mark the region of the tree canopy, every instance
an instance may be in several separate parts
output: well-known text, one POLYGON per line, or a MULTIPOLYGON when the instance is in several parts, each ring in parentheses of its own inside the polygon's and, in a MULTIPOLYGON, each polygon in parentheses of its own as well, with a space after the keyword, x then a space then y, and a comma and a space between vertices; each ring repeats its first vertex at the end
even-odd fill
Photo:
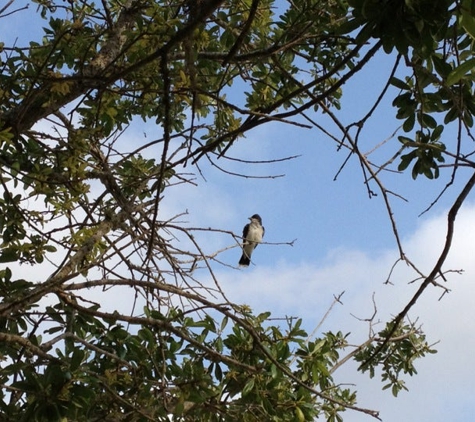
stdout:
POLYGON ((381 370, 383 386, 396 394, 404 387, 403 376, 415 374, 414 360, 433 352, 422 331, 404 318, 429 285, 440 286, 444 262, 450 249, 456 215, 475 182, 473 150, 475 4, 472 0, 297 0, 293 1, 257 0, 70 0, 36 0, 32 4, 10 0, 0 10, 0 23, 19 22, 25 19, 41 32, 24 43, 8 36, 0 44, 0 181, 3 193, 0 199, 0 297, 1 411, 7 420, 141 421, 154 420, 253 421, 342 420, 345 410, 362 412, 379 419, 378 412, 359 405, 355 389, 334 383, 332 372, 352 358, 371 376, 381 370), (382 331, 370 333, 367 342, 350 348, 345 330, 310 338, 293 317, 274 325, 268 312, 256 315, 247 306, 229 302, 214 271, 220 260, 220 251, 209 255, 195 237, 204 230, 227 238, 231 248, 242 242, 240 235, 215 228, 193 227, 161 216, 161 201, 175 185, 191 183, 202 162, 218 163, 252 129, 271 122, 320 129, 360 162, 369 194, 379 193, 384 199, 402 260, 415 268, 422 280, 414 297, 382 331), (413 178, 437 179, 442 165, 451 169, 451 184, 465 167, 472 172, 449 212, 447 238, 443 252, 428 275, 417 269, 403 251, 391 211, 390 192, 379 179, 381 171, 410 171, 413 178), (395 64, 382 93, 363 119, 347 127, 339 122, 338 111, 345 83, 369 64, 376 54, 386 54, 395 64), (383 163, 372 163, 358 148, 358 135, 383 100, 391 101, 401 125, 394 156, 383 163), (102 307, 98 297, 114 293, 128 288, 135 305, 130 313, 102 307), (137 135, 134 142, 123 143, 124 130, 141 122, 156 124, 156 138, 137 135), (340 132, 331 134, 315 120, 322 113, 334 121, 340 132), (19 264, 31 266, 31 279, 18 278, 14 273, 19 264), (444 142, 444 128, 452 124, 457 126, 457 138, 444 142), (387 98, 389 86, 398 90, 394 98, 387 98))

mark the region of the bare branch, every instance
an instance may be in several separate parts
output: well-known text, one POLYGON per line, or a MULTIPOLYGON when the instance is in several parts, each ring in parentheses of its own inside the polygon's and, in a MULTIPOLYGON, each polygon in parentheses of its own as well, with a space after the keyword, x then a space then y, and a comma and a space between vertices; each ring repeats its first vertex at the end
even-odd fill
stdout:
POLYGON ((376 350, 372 357, 370 357, 367 361, 362 363, 360 367, 363 368, 382 350, 391 339, 393 335, 399 327, 403 320, 407 315, 409 311, 416 303, 419 298, 428 286, 434 282, 438 274, 442 272, 442 267, 447 257, 451 247, 456 217, 459 210, 475 184, 475 174, 474 172, 455 201, 450 210, 447 217, 447 223, 446 240, 442 251, 437 261, 429 275, 423 281, 414 295, 402 311, 393 319, 393 328, 386 338, 376 350))

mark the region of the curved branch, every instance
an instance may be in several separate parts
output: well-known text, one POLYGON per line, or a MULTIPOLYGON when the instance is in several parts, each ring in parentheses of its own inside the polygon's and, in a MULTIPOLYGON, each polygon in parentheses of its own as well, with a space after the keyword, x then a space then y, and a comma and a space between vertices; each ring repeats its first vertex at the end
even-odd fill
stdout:
POLYGON ((364 368, 376 355, 380 353, 389 342, 403 320, 425 290, 428 286, 434 282, 438 274, 442 273, 442 267, 447 257, 451 247, 454 232, 455 220, 458 212, 475 184, 475 172, 473 174, 466 184, 449 211, 447 218, 447 225, 446 240, 442 251, 437 261, 429 275, 424 280, 417 291, 402 311, 393 319, 393 327, 385 339, 375 351, 372 356, 360 365, 360 369, 364 368))

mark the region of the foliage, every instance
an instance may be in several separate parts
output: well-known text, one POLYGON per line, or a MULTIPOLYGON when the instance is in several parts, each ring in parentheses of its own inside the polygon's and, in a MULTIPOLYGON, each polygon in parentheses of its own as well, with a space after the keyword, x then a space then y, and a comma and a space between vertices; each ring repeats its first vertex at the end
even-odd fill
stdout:
MULTIPOLYGON (((407 309, 384 331, 352 351, 343 333, 327 333, 313 340, 301 329, 301 320, 287 320, 287 326, 272 325, 267 314, 254 316, 249 308, 228 302, 212 270, 217 255, 205 253, 194 237, 197 230, 160 216, 160 201, 176 184, 193 183, 185 168, 227 153, 240 136, 261 125, 273 121, 307 127, 314 113, 326 113, 336 121, 344 84, 380 53, 394 57, 395 65, 384 94, 392 87, 398 90, 392 101, 402 125, 397 169, 401 172, 412 166, 412 175, 436 179, 448 159, 455 175, 459 165, 475 167, 462 142, 462 132, 470 136, 475 111, 473 42, 475 38, 475 1, 305 0, 286 3, 269 0, 136 0, 72 1, 36 0, 37 13, 10 2, 0 10, 3 23, 25 17, 42 33, 23 46, 8 38, 1 43, 0 130, 1 195, 0 200, 0 263, 0 303, 1 411, 7 420, 143 421, 148 420, 228 420, 311 420, 319 416, 337 422, 348 408, 377 417, 377 412, 357 407, 356 392, 334 383, 331 373, 352 356, 373 376, 377 367, 395 395, 404 385, 400 374, 415 374, 413 360, 432 352, 421 332, 403 322, 407 309), (139 121, 155 124, 157 136, 153 141, 137 134, 135 142, 124 145, 121 134, 139 121), (138 306, 129 314, 100 305, 101 300, 126 290, 138 306), (443 140, 443 128, 455 120, 460 128, 455 147, 443 140), (32 265, 31 278, 26 280, 13 276, 19 264, 32 265), (203 268, 213 284, 204 283, 203 268), (395 73, 403 65, 403 76, 395 73)), ((361 161, 368 183, 380 184, 377 173, 394 162, 374 167, 359 150, 349 128, 341 124, 340 148, 345 147, 361 161)), ((419 293, 441 272, 442 258, 432 275, 424 280, 419 293)), ((236 242, 238 236, 209 228, 210 233, 228 235, 236 242)), ((356 125, 361 129, 372 113, 356 125)), ((463 190, 462 202, 474 182, 463 190)))
POLYGON ((415 333, 410 325, 399 325, 394 332, 394 322, 388 323, 386 329, 380 332, 374 342, 367 342, 369 343, 355 352, 355 360, 362 363, 361 370, 369 372, 371 378, 375 377, 375 372, 377 368, 381 367, 381 378, 383 382, 387 382, 382 389, 390 389, 395 397, 402 390, 407 390, 401 376, 401 372, 412 376, 417 373, 414 363, 416 359, 423 357, 428 353, 432 354, 437 352, 425 341, 425 335, 419 333, 415 333), (378 344, 384 339, 388 338, 388 335, 392 335, 391 340, 381 348, 378 344))

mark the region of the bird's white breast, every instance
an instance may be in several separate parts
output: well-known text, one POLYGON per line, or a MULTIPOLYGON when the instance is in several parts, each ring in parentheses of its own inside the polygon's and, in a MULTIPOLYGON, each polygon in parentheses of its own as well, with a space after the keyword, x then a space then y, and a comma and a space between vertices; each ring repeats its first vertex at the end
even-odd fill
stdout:
POLYGON ((251 223, 249 227, 249 230, 247 236, 247 240, 252 242, 256 242, 258 243, 262 241, 262 228, 255 224, 251 223))

